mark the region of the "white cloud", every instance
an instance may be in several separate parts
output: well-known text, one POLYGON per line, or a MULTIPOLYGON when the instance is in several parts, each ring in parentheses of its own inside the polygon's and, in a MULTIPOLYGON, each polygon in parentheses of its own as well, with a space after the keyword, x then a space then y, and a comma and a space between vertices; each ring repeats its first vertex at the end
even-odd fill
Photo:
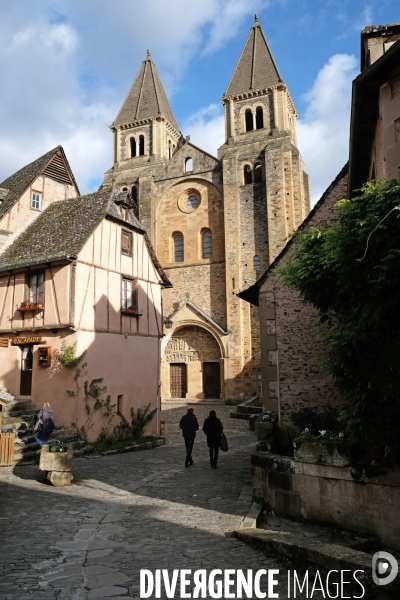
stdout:
MULTIPOLYGON (((0 181, 57 145, 63 145, 82 192, 88 191, 112 164, 111 152, 112 144, 108 126, 113 120, 146 54, 146 49, 150 47, 168 95, 176 92, 194 54, 206 50, 212 52, 235 34, 242 21, 248 21, 249 12, 260 10, 269 0, 203 0, 199 2, 152 0, 120 0, 113 2, 106 0, 29 0, 13 0, 3 9, 0 24, 1 53, 0 76, 2 83, 2 110, 0 114, 0 181)), ((189 123, 193 141, 214 153, 223 140, 223 120, 221 108, 193 117, 189 123)))
POLYGON ((190 135, 190 141, 195 145, 216 157, 217 149, 225 142, 224 129, 224 117, 222 105, 212 104, 198 111, 189 117, 184 123, 182 129, 184 135, 190 135))
POLYGON ((358 71, 358 61, 354 56, 343 54, 333 55, 320 71, 311 89, 303 97, 307 104, 304 116, 297 123, 298 143, 305 165, 306 170, 310 176, 313 204, 317 201, 348 159, 349 143, 350 112, 352 81, 356 76, 358 71))
POLYGON ((247 0, 247 3, 240 0, 224 0, 220 6, 215 6, 216 10, 212 20, 210 19, 211 30, 208 41, 203 51, 204 54, 211 53, 220 47, 223 43, 236 35, 241 24, 244 18, 251 16, 265 8, 269 5, 269 0, 247 0))
POLYGON ((343 32, 336 37, 337 42, 343 40, 351 36, 355 33, 358 33, 366 27, 373 24, 374 14, 374 8, 373 3, 369 3, 364 8, 356 18, 355 20, 351 19, 346 12, 339 12, 336 16, 337 19, 342 22, 343 26, 343 32))

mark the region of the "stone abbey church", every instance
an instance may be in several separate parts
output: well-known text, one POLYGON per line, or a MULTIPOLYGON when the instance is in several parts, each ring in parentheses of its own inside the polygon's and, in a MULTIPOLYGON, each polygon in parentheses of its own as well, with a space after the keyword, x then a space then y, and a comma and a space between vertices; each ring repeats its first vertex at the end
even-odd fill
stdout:
POLYGON ((260 345, 257 309, 237 297, 237 293, 254 283, 279 253, 288 237, 302 222, 310 210, 309 181, 297 146, 296 129, 297 113, 286 84, 282 81, 257 16, 221 101, 225 112, 225 141, 215 157, 195 146, 181 133, 149 51, 111 128, 113 135, 113 166, 105 175, 103 186, 115 186, 122 191, 129 191, 136 206, 138 218, 147 231, 160 263, 174 287, 163 291, 163 307, 165 326, 161 350, 161 398, 245 398, 257 391, 260 379, 260 345))

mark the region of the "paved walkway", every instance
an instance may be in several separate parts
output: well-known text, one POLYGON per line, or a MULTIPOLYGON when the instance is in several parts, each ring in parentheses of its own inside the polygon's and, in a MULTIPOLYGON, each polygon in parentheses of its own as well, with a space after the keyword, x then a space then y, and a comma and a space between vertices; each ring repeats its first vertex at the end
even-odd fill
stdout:
MULTIPOLYGON (((148 451, 100 457, 77 459, 74 465, 75 484, 68 488, 54 488, 46 483, 41 472, 34 466, 0 469, 0 599, 77 600, 139 598, 139 569, 214 569, 244 569, 281 568, 279 591, 280 597, 287 597, 285 582, 287 570, 272 559, 267 558, 232 537, 232 531, 240 526, 251 505, 249 454, 254 445, 254 435, 247 432, 247 423, 228 419, 229 407, 215 407, 224 422, 230 446, 229 452, 222 456, 216 470, 210 468, 205 439, 201 431, 196 441, 193 456, 195 463, 189 470, 184 468, 184 448, 176 424, 184 409, 168 405, 164 413, 167 423, 168 445, 148 451)), ((194 407, 201 421, 212 406, 194 407)))

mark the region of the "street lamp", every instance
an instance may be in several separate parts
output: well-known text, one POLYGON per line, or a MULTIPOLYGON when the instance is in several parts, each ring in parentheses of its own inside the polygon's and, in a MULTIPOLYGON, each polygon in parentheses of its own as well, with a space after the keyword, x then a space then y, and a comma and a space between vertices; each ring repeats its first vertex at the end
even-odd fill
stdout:
POLYGON ((164 325, 166 329, 171 329, 173 324, 172 320, 169 318, 168 318, 164 321, 164 325))

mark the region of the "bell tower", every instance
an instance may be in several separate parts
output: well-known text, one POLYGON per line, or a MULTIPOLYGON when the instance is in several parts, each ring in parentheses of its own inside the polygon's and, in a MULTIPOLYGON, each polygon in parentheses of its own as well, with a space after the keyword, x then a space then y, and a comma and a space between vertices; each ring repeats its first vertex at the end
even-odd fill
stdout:
POLYGON ((233 346, 230 351, 237 357, 237 364, 231 362, 231 372, 227 375, 232 386, 231 396, 237 396, 235 389, 245 389, 248 381, 253 390, 260 363, 258 320, 250 305, 239 300, 236 294, 256 281, 274 260, 286 243, 288 237, 302 222, 310 210, 309 181, 297 145, 296 125, 297 113, 288 89, 279 72, 256 14, 254 22, 225 93, 221 99, 225 113, 225 143, 219 148, 218 157, 222 162, 224 197, 227 304, 227 319, 233 346))
POLYGON ((111 185, 112 181, 121 190, 130 191, 138 207, 139 218, 152 238, 154 233, 154 212, 151 200, 152 196, 152 180, 154 175, 162 169, 182 143, 183 138, 149 50, 147 55, 110 129, 113 134, 113 167, 105 173, 104 185, 111 185))

